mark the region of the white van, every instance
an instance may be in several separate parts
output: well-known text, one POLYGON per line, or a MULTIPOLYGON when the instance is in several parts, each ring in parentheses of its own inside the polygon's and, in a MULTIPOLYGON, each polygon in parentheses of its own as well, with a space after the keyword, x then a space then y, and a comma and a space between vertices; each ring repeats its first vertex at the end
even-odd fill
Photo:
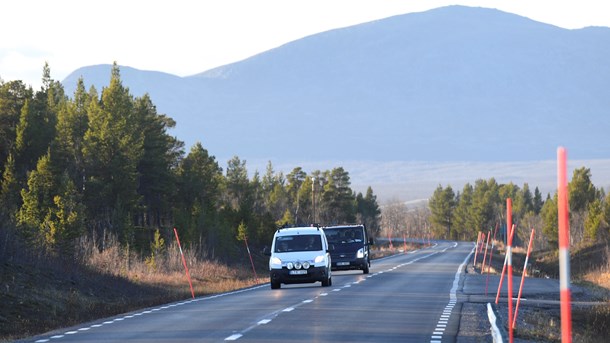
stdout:
POLYGON ((317 227, 298 227, 296 228, 286 228, 278 229, 274 235, 271 251, 266 253, 270 257, 269 264, 271 289, 279 289, 282 283, 287 284, 321 282, 323 287, 332 285, 330 248, 323 230, 317 227))

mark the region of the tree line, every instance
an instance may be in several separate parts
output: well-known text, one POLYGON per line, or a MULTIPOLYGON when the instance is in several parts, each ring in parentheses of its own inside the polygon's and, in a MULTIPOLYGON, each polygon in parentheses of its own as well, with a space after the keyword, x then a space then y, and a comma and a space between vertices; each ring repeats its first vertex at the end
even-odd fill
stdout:
POLYGON ((330 170, 307 173, 300 167, 296 167, 289 173, 276 172, 270 161, 263 175, 256 170, 250 178, 245 161, 236 156, 229 160, 225 171, 201 143, 196 143, 186 155, 183 143, 167 132, 177 124, 169 116, 159 113, 149 95, 134 97, 122 83, 116 62, 112 68, 109 85, 99 92, 93 86, 87 91, 81 77, 72 98, 67 96, 60 82, 51 79, 49 64, 44 65, 41 90, 35 92, 20 81, 0 82, 0 210, 1 230, 26 243, 33 250, 39 249, 70 256, 77 238, 85 236, 96 237, 116 236, 123 245, 147 249, 156 229, 171 235, 173 226, 177 228, 185 245, 197 246, 204 253, 215 258, 230 258, 241 246, 237 239, 247 236, 249 242, 260 246, 269 244, 276 227, 284 225, 334 224, 364 222, 374 235, 379 231, 380 211, 376 198, 370 186, 364 194, 351 190, 349 173, 340 166, 330 170))
MULTIPOLYGON (((492 178, 488 180, 478 179, 474 185, 467 183, 460 192, 456 192, 449 186, 438 186, 429 200, 431 227, 436 237, 451 239, 476 240, 479 232, 495 231, 498 226, 506 233, 506 199, 511 198, 512 202, 513 218, 518 238, 526 240, 532 227, 542 232, 537 246, 556 248, 558 243, 557 194, 547 194, 544 199, 537 186, 532 192, 527 182, 521 188, 513 183, 499 184, 492 178)), ((570 231, 572 244, 588 243, 608 240, 610 236, 610 195, 605 195, 603 188, 596 188, 591 181, 591 172, 589 168, 582 167, 574 170, 572 178, 568 185, 570 216, 570 231)))

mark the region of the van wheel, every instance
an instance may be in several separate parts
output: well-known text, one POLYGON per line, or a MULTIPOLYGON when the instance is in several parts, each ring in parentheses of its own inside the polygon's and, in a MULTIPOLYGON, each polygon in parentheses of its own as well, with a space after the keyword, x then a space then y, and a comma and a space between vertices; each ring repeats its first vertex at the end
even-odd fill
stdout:
POLYGON ((363 269, 363 274, 369 274, 369 264, 367 263, 363 269))
POLYGON ((322 280, 322 287, 328 287, 332 285, 332 279, 330 276, 326 279, 322 280))
POLYGON ((280 289, 281 287, 281 283, 279 282, 272 282, 270 283, 271 285, 271 289, 280 289))

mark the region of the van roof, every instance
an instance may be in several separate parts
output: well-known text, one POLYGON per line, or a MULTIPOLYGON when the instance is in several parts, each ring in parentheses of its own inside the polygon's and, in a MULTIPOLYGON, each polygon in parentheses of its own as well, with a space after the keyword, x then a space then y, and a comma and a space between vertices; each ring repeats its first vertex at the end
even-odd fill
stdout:
POLYGON ((347 225, 326 226, 322 228, 324 229, 327 228, 333 228, 331 229, 340 228, 351 228, 360 227, 364 227, 364 225, 362 224, 349 224, 347 225))
POLYGON ((304 234, 320 234, 321 232, 319 228, 317 227, 292 227, 290 228, 286 228, 278 229, 276 233, 276 236, 297 235, 304 234))

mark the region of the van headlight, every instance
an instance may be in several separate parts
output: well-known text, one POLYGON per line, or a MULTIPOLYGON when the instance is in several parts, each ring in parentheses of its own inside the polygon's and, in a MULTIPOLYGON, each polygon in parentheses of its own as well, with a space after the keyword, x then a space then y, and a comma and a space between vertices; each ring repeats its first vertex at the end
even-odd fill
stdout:
POLYGON ((316 257, 315 258, 314 263, 320 263, 324 262, 325 258, 325 256, 324 255, 320 255, 316 257))
POLYGON ((362 248, 358 250, 357 253, 357 258, 364 258, 364 248, 362 248))
POLYGON ((282 261, 277 257, 272 257, 270 260, 271 267, 274 268, 281 268, 282 266, 282 261))

